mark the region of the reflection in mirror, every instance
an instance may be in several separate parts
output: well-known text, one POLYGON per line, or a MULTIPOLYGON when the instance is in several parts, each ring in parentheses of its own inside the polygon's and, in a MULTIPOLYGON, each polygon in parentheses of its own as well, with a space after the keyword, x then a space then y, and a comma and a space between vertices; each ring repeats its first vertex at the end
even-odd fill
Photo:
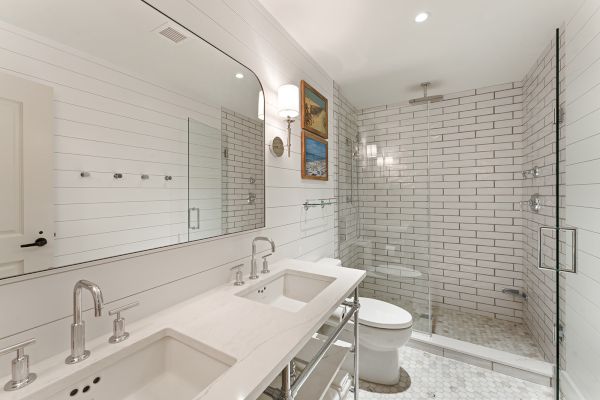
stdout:
POLYGON ((257 115, 263 108, 260 83, 253 72, 140 0, 94 0, 3 0, 0 4, 0 116, 3 168, 6 173, 1 183, 10 190, 0 195, 0 278, 99 259, 251 229, 264 227, 264 123, 257 115), (20 247, 43 237, 47 244, 20 247), (22 127, 13 121, 23 121, 22 127))

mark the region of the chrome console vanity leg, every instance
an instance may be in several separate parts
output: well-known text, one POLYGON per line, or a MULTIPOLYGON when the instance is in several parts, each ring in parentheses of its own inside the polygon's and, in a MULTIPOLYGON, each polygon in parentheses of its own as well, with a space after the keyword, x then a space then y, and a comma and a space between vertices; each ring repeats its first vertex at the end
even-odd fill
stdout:
POLYGON ((317 353, 298 376, 292 381, 293 360, 285 366, 282 372, 281 390, 269 388, 263 393, 275 399, 284 400, 293 400, 302 386, 313 372, 326 353, 337 339, 348 322, 353 318, 354 320, 354 337, 352 350, 354 357, 354 372, 353 383, 350 389, 354 394, 354 399, 358 400, 359 396, 359 323, 358 313, 360 306, 358 292, 358 288, 354 289, 354 299, 351 301, 346 300, 342 304, 350 309, 349 310, 333 333, 329 336, 317 353))
POLYGON ((354 394, 354 400, 358 400, 359 396, 359 324, 358 315, 360 307, 359 300, 358 291, 358 287, 356 287, 354 292, 354 296, 353 303, 356 308, 354 315, 354 341, 353 345, 354 365, 354 370, 353 385, 352 390, 354 394))
POLYGON ((281 395, 283 400, 293 400, 293 397, 291 389, 291 361, 290 364, 286 365, 286 366, 282 372, 282 387, 281 391, 282 391, 281 395))

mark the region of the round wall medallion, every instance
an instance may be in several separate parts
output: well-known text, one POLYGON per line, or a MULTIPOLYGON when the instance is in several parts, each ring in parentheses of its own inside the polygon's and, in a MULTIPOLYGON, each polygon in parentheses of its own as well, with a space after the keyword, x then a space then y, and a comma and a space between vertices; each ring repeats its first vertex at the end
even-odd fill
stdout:
POLYGON ((282 156, 284 152, 284 145, 282 139, 279 137, 275 137, 272 142, 271 149, 274 155, 278 157, 282 156))

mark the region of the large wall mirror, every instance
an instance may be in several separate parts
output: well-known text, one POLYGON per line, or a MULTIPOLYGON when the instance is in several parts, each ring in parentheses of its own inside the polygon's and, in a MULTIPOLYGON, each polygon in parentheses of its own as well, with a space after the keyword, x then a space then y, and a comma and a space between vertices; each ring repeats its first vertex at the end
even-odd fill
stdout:
POLYGON ((4 278, 263 227, 265 222, 264 177, 264 123, 257 115, 264 106, 261 85, 254 72, 140 0, 1 0, 0 7, 0 184, 0 278, 4 278))

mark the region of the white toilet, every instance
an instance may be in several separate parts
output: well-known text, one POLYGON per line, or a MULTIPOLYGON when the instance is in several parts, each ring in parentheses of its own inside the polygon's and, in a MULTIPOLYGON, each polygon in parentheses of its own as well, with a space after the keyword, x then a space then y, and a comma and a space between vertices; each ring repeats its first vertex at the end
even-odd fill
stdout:
MULTIPOLYGON (((380 300, 363 297, 359 297, 360 306, 359 315, 359 345, 360 349, 359 356, 359 368, 360 378, 372 382, 387 385, 393 385, 399 382, 400 376, 400 361, 399 350, 410 338, 412 330, 412 317, 410 313, 400 307, 380 300)), ((322 265, 341 266, 341 260, 327 258, 319 261, 322 265)), ((341 337, 347 341, 351 340, 351 326, 341 337)), ((348 356, 345 368, 351 369, 352 358, 348 356)), ((339 320, 339 315, 331 318, 339 320)))

